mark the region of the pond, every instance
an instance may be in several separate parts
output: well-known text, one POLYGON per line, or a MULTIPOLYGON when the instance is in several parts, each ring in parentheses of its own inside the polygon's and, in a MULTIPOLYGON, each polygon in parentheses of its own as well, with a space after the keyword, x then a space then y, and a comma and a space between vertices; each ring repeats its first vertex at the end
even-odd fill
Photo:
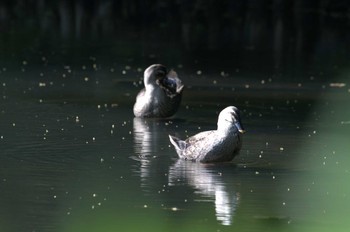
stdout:
MULTIPOLYGON (((350 107, 349 83, 340 77, 329 82, 323 82, 311 79, 305 82, 279 82, 269 78, 248 79, 238 73, 229 78, 224 73, 206 74, 207 69, 195 70, 178 65, 174 65, 186 86, 181 107, 174 117, 162 120, 133 118, 132 107, 136 94, 142 87, 140 80, 144 67, 140 65, 121 64, 117 67, 97 68, 93 66, 29 66, 26 61, 16 68, 2 68, 0 75, 1 104, 0 121, 0 231, 222 231, 327 231, 331 230, 344 231, 350 226, 347 217, 350 209, 349 156, 350 107), (242 112, 242 122, 247 132, 243 139, 243 147, 239 156, 229 163, 205 165, 179 160, 168 138, 168 133, 184 138, 205 130, 215 129, 218 113, 228 105, 236 105, 242 112)), ((237 73, 235 68, 226 72, 237 73)))

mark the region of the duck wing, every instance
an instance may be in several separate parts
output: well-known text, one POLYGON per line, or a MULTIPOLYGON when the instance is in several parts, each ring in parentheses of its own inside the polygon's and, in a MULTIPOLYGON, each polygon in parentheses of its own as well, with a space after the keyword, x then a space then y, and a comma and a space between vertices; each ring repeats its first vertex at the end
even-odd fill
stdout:
POLYGON ((213 136, 214 138, 216 130, 210 130, 212 131, 207 131, 201 132, 195 135, 190 137, 184 141, 174 136, 169 135, 170 142, 173 144, 179 157, 184 159, 191 160, 195 160, 202 154, 206 154, 208 149, 211 149, 213 140, 213 136))
POLYGON ((216 131, 214 130, 210 130, 212 131, 204 131, 192 136, 187 139, 186 140, 185 142, 191 145, 193 145, 197 143, 201 143, 202 141, 207 139, 211 137, 210 136, 216 131))
POLYGON ((135 116, 138 117, 144 117, 146 112, 148 111, 149 104, 145 104, 144 101, 145 92, 146 92, 144 87, 137 95, 136 98, 136 100, 133 107, 133 111, 135 116))

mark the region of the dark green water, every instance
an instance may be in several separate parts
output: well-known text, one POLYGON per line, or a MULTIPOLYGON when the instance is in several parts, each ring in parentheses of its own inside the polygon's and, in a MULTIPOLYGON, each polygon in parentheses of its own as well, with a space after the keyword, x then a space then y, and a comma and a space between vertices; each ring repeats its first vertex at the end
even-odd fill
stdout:
POLYGON ((348 231, 350 208, 350 108, 349 5, 347 1, 275 1, 205 1, 149 1, 75 0, 39 1, 17 0, 0 2, 0 232, 29 232, 191 231, 306 231, 348 231), (235 105, 241 110, 243 124, 247 132, 244 136, 241 154, 231 163, 205 165, 180 161, 168 139, 168 133, 184 138, 204 130, 215 129, 218 113, 228 105, 235 105), (132 109, 136 94, 142 87, 142 71, 152 63, 161 63, 175 70, 186 86, 180 110, 172 119, 147 121, 133 118, 132 109))
POLYGON ((198 70, 186 71, 178 67, 180 75, 186 85, 182 106, 174 118, 163 120, 149 120, 133 119, 132 106, 136 93, 141 87, 138 83, 142 74, 136 65, 115 69, 108 68, 92 70, 76 67, 55 66, 43 68, 24 65, 22 69, 6 68, 0 72, 1 111, 0 119, 0 231, 7 231, 226 231, 346 231, 350 225, 347 217, 350 207, 349 163, 350 99, 349 82, 344 78, 349 72, 328 82, 320 82, 313 79, 302 83, 294 82, 276 82, 272 79, 256 77, 250 79, 238 76, 230 79, 221 74, 199 75, 198 70), (168 134, 174 134, 184 138, 204 130, 215 129, 218 112, 228 105, 235 105, 242 110, 242 120, 246 130, 241 153, 232 163, 205 165, 180 161, 168 139, 168 134))

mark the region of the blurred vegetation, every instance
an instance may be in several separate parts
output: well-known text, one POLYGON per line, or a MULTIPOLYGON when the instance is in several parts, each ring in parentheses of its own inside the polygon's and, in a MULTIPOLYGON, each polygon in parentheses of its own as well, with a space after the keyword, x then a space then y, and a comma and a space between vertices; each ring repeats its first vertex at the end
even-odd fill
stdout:
POLYGON ((78 60, 82 57, 103 56, 107 60, 116 57, 151 57, 162 55, 164 59, 191 59, 198 57, 212 61, 225 62, 229 65, 235 62, 241 62, 249 68, 256 66, 280 67, 286 69, 297 67, 302 69, 311 65, 323 66, 325 62, 330 66, 343 66, 348 57, 349 42, 350 5, 348 1, 315 0, 311 1, 295 0, 266 0, 262 1, 250 0, 221 1, 207 0, 188 1, 182 0, 170 1, 118 0, 59 0, 55 1, 41 0, 8 0, 0 2, 0 61, 5 62, 11 57, 32 56, 32 54, 62 54, 64 59, 78 60), (265 61, 260 65, 262 57, 265 61))

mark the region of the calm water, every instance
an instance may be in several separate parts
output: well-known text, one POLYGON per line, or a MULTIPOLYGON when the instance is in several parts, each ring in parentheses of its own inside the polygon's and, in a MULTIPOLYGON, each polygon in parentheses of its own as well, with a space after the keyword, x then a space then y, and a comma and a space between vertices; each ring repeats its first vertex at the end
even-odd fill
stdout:
POLYGON ((136 93, 141 87, 139 81, 141 74, 139 67, 128 66, 118 69, 86 70, 80 67, 49 67, 43 68, 25 67, 17 69, 2 69, 0 75, 1 108, 0 121, 0 231, 7 231, 219 231, 327 231, 331 230, 344 231, 350 226, 347 217, 350 207, 349 161, 350 101, 349 83, 340 77, 335 81, 322 83, 312 79, 304 83, 279 83, 267 78, 263 79, 226 79, 222 73, 206 76, 196 70, 189 72, 179 71, 187 87, 181 108, 174 118, 165 120, 150 120, 134 119, 132 112, 132 106, 136 93), (242 121, 247 131, 240 156, 231 163, 208 165, 179 161, 168 139, 168 134, 173 134, 184 138, 204 130, 215 129, 218 112, 228 105, 235 105, 242 110, 242 121))

